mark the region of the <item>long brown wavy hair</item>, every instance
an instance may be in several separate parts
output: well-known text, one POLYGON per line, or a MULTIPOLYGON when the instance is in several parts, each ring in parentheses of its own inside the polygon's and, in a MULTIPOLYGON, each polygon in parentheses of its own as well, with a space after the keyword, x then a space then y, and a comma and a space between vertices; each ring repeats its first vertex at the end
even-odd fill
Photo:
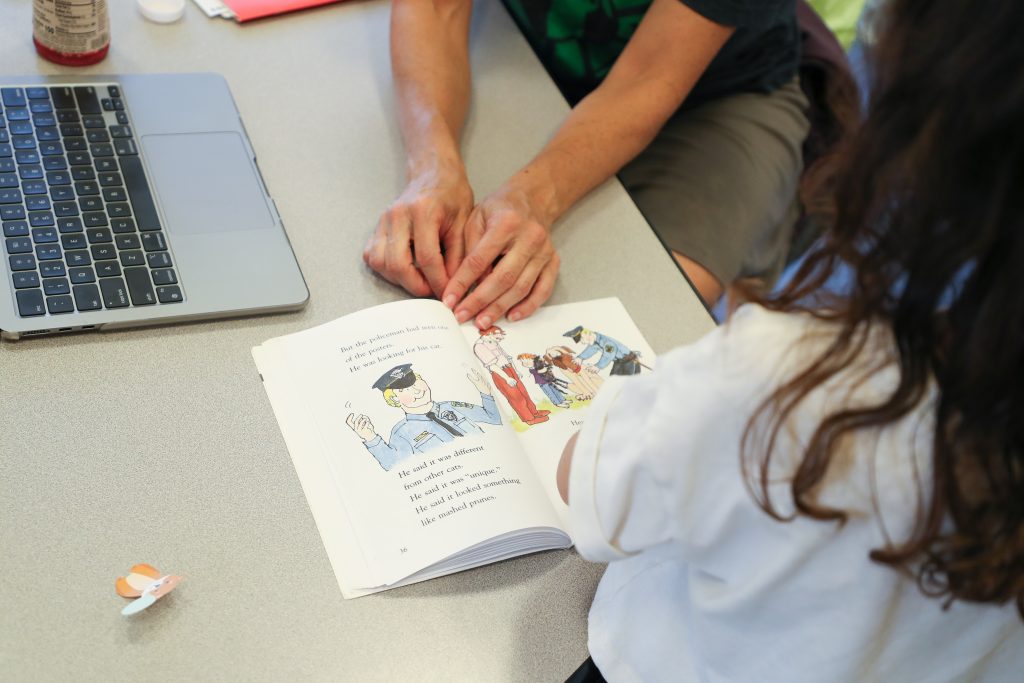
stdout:
POLYGON ((821 249, 811 255, 782 293, 754 299, 771 310, 803 312, 834 323, 838 332, 828 349, 767 399, 749 421, 742 448, 745 479, 757 503, 780 521, 801 515, 844 523, 847 512, 820 504, 816 496, 844 435, 893 424, 917 408, 933 380, 938 391, 930 480, 919 482, 918 514, 909 537, 891 540, 870 552, 870 559, 914 575, 922 592, 950 603, 955 600, 1002 604, 1013 600, 1024 618, 1024 279, 1024 39, 1024 3, 1004 0, 890 0, 879 20, 879 41, 870 54, 874 85, 867 116, 840 156, 831 189, 834 217, 821 249), (769 468, 783 424, 810 392, 850 365, 867 346, 866 329, 880 325, 890 329, 900 375, 893 393, 877 405, 839 409, 821 420, 789 485, 796 511, 792 517, 781 513, 769 494, 769 468), (853 271, 849 290, 840 296, 825 294, 822 285, 841 267, 853 271))

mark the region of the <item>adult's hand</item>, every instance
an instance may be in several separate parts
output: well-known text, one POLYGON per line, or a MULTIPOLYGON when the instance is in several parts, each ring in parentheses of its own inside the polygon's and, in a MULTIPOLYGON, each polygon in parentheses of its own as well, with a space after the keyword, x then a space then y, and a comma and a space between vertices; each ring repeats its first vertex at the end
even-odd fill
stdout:
POLYGON ((510 321, 515 321, 530 315, 550 297, 561 261, 550 240, 550 222, 529 200, 526 192, 506 184, 475 207, 464 227, 465 256, 444 289, 443 302, 453 309, 460 323, 475 317, 477 326, 484 330, 505 314, 510 321), (475 289, 468 291, 476 283, 475 289))
POLYGON ((413 178, 402 193, 384 212, 364 248, 363 257, 367 265, 388 281, 400 286, 415 296, 435 295, 440 298, 462 259, 464 252, 464 226, 473 206, 473 194, 463 169, 433 170, 419 174, 413 178))

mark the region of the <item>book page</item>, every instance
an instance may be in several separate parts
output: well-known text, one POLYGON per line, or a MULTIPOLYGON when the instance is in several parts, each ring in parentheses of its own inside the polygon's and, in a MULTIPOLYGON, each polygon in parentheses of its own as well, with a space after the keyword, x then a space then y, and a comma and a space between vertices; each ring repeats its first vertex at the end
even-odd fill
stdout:
POLYGON ((253 351, 266 387, 336 572, 356 589, 390 585, 461 550, 495 536, 530 527, 559 527, 559 522, 517 440, 497 408, 493 388, 466 344, 451 312, 437 301, 411 300, 372 308, 297 334, 271 340, 253 351), (353 567, 353 557, 352 540, 357 544, 362 567, 353 567), (333 528, 339 524, 350 524, 349 531, 333 528), (329 476, 330 486, 319 480, 329 476))
POLYGON ((504 322, 483 332, 467 323, 461 330, 498 391, 498 404, 505 419, 516 432, 553 506, 565 522, 567 510, 557 491, 556 478, 557 465, 566 442, 581 426, 587 408, 608 378, 649 372, 653 368, 654 354, 619 300, 609 298, 587 302, 543 307, 528 319, 514 323, 504 322))

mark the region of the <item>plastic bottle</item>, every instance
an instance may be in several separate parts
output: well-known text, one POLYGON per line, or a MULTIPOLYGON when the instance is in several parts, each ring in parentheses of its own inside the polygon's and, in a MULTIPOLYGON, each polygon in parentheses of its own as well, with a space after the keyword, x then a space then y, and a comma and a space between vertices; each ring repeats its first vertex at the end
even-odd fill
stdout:
POLYGON ((110 42, 110 31, 106 0, 33 0, 33 40, 38 53, 45 58, 59 64, 73 66, 85 66, 100 62, 107 54, 110 42))

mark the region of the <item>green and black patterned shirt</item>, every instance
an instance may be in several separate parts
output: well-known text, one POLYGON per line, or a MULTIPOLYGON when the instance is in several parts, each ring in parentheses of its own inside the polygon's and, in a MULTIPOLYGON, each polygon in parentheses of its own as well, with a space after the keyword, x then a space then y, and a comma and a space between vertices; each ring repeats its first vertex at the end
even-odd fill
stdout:
MULTIPOLYGON (((540 59, 568 99, 575 104, 602 81, 634 32, 652 0, 503 0, 540 59)), ((795 14, 795 0, 679 0, 707 19, 736 29, 695 86, 684 107, 738 92, 770 92, 795 76, 799 58, 800 41, 795 14)))

